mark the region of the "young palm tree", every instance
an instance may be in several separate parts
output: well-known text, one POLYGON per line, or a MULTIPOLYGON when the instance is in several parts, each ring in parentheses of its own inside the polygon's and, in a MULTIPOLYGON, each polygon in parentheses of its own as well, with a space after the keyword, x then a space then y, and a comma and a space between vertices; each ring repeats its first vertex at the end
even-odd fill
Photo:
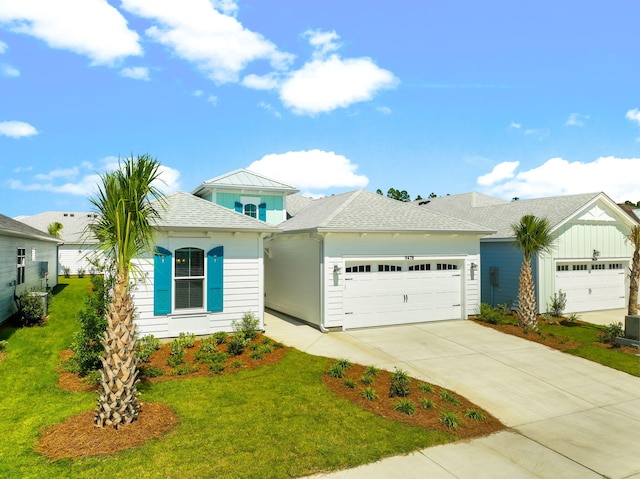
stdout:
POLYGON ((526 331, 534 331, 538 330, 535 288, 531 264, 532 258, 541 252, 548 252, 552 249, 553 241, 550 224, 546 218, 540 218, 533 215, 524 215, 518 223, 511 226, 515 235, 515 245, 522 252, 523 256, 519 279, 518 300, 518 315, 519 325, 526 331))
POLYGON ((59 222, 56 221, 48 225, 48 233, 56 238, 60 238, 61 234, 61 230, 63 229, 63 225, 59 222))
POLYGON ((634 246, 634 251, 632 259, 632 265, 630 273, 629 295, 628 310, 628 315, 638 315, 638 293, 640 274, 640 226, 636 225, 631 230, 627 238, 634 246))
POLYGON ((102 360, 101 381, 102 388, 94 420, 98 427, 110 426, 117 428, 135 421, 139 410, 136 388, 137 380, 136 336, 134 320, 134 306, 130 291, 130 278, 135 272, 134 258, 153 250, 153 239, 152 220, 158 217, 159 212, 153 207, 152 200, 159 199, 162 205, 162 193, 152 184, 159 179, 159 163, 147 155, 127 158, 119 165, 119 169, 101 176, 102 183, 95 197, 89 199, 99 216, 93 230, 100 242, 100 248, 107 264, 106 270, 115 277, 111 301, 107 314, 107 326, 102 343, 106 352, 102 360))

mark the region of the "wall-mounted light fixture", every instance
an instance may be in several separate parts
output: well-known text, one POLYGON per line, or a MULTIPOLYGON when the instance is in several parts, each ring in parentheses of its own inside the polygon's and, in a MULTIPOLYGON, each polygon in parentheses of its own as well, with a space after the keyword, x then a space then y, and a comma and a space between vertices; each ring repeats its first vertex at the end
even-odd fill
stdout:
POLYGON ((341 270, 340 266, 336 264, 335 264, 333 268, 333 273, 335 274, 339 274, 341 270))
POLYGON ((472 262, 470 266, 471 270, 476 270, 478 266, 476 263, 472 262))
POLYGON ((595 261, 597 260, 600 255, 600 251, 599 251, 595 249, 594 248, 593 253, 592 260, 595 261))

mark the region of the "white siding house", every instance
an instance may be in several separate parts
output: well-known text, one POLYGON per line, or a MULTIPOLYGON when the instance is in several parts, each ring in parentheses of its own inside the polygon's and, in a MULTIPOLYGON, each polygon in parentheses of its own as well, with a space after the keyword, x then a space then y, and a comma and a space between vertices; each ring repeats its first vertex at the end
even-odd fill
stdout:
POLYGON ((549 219, 555 240, 551 254, 540 254, 532 262, 539 313, 547 311, 551 297, 561 289, 567 296, 566 312, 577 312, 623 308, 627 306, 629 283, 627 275, 634 247, 627 239, 631 227, 637 223, 607 196, 603 193, 591 193, 507 202, 475 193, 435 198, 423 201, 422 207, 477 223, 497 231, 495 235, 484 237, 481 241, 482 269, 482 301, 491 305, 505 304, 516 308, 519 270, 523 256, 515 247, 511 225, 517 223, 523 215, 531 214, 549 219))
POLYGON ((265 240, 266 306, 317 326, 322 330, 355 328, 462 318, 479 311, 480 270, 479 238, 492 230, 362 190, 314 200, 281 226, 283 230, 265 240))
POLYGON ((60 241, 48 234, 0 214, 0 323, 9 318, 16 310, 14 298, 24 292, 33 290, 44 291, 57 285, 57 249, 60 241))
POLYGON ((279 229, 261 221, 186 193, 178 192, 166 197, 167 205, 155 227, 156 250, 153 257, 141 258, 136 262, 143 274, 132 291, 137 311, 136 321, 141 335, 152 335, 162 338, 178 336, 181 331, 202 335, 224 330, 232 331, 232 321, 241 319, 245 313, 254 313, 263 328, 264 295, 263 238, 279 229))

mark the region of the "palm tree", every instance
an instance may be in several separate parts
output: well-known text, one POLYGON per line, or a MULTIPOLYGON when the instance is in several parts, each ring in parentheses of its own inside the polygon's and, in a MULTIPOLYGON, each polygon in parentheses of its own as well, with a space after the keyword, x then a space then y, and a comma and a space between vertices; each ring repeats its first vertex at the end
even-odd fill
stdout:
POLYGON ((630 272, 629 296, 628 309, 628 315, 638 315, 638 293, 640 274, 640 225, 634 225, 632 228, 627 238, 634 246, 634 251, 632 259, 632 266, 630 272))
POLYGON ((114 275, 114 284, 107 316, 107 327, 102 342, 106 354, 102 357, 101 381, 102 388, 94 419, 95 424, 100 427, 109 426, 117 428, 135 421, 139 411, 136 388, 137 378, 136 336, 134 320, 134 306, 130 291, 130 277, 137 272, 133 262, 135 258, 153 249, 153 237, 152 222, 159 214, 151 200, 157 199, 163 204, 161 191, 152 184, 159 179, 159 163, 147 154, 134 158, 126 158, 119 166, 119 170, 102 174, 98 192, 90 201, 99 215, 93 230, 100 241, 100 248, 107 264, 106 271, 114 275))
POLYGON ((534 256, 544 252, 548 252, 552 249, 553 241, 550 224, 546 218, 540 218, 533 215, 525 215, 520 219, 519 223, 511 225, 513 231, 515 235, 515 246, 522 252, 523 260, 520 271, 518 295, 518 317, 519 325, 526 331, 534 331, 538 330, 537 315, 537 309, 531 261, 534 256))
POLYGON ((52 236, 56 238, 60 238, 61 234, 60 233, 63 228, 63 224, 60 224, 62 223, 56 221, 48 225, 48 233, 52 236))

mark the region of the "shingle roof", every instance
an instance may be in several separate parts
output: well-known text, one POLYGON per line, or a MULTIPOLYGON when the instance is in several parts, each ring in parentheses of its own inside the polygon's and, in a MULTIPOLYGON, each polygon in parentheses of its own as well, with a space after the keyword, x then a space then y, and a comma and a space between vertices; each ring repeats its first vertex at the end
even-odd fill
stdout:
POLYGON ((511 225, 518 222, 522 216, 530 214, 540 217, 546 217, 554 230, 585 206, 599 197, 608 198, 604 193, 586 193, 580 194, 534 199, 530 199, 499 203, 489 206, 485 206, 462 208, 456 198, 450 197, 442 197, 435 201, 426 204, 420 207, 441 212, 447 212, 459 218, 480 224, 497 231, 496 235, 491 238, 509 238, 513 236, 511 225), (453 207, 449 208, 448 200, 452 202, 453 207))
POLYGON ((13 236, 33 238, 54 243, 60 243, 62 242, 47 233, 26 224, 20 221, 16 220, 4 215, 0 214, 0 234, 3 234, 13 236))
POLYGON ((299 190, 293 187, 248 170, 244 169, 239 169, 205 181, 192 192, 195 194, 207 188, 232 189, 252 188, 254 189, 274 191, 291 193, 295 193, 299 190))
POLYGON ((285 197, 285 201, 287 214, 291 217, 296 216, 302 209, 306 207, 314 201, 314 199, 309 197, 302 196, 298 194, 292 194, 285 197))
POLYGON ((165 197, 166 207, 161 213, 161 218, 154 224, 161 229, 183 229, 211 231, 215 230, 234 231, 240 230, 247 231, 278 231, 279 228, 221 206, 187 193, 178 191, 165 197))
POLYGON ((493 230, 455 218, 431 211, 413 204, 405 203, 363 190, 358 190, 328 197, 315 200, 293 217, 280 225, 285 232, 303 231, 368 232, 436 232, 490 234, 493 230))
POLYGON ((97 216, 95 213, 85 212, 67 212, 47 211, 36 215, 15 217, 15 219, 30 226, 47 233, 49 225, 55 222, 61 223, 64 226, 60 232, 60 239, 67 244, 86 244, 97 243, 97 239, 92 235, 88 234, 88 226, 94 221, 97 216))

